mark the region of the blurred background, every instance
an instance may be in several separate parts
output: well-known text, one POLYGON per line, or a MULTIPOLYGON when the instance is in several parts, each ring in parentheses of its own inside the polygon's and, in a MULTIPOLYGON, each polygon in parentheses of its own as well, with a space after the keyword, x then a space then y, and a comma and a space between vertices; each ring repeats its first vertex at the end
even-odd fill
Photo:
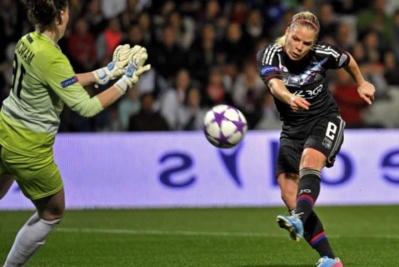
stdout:
MULTIPOLYGON (((246 116, 251 130, 280 129, 280 123, 271 97, 257 73, 255 56, 257 51, 283 34, 293 14, 307 9, 319 17, 321 25, 320 39, 348 50, 358 62, 365 77, 376 86, 377 94, 375 104, 369 107, 358 97, 355 86, 344 70, 332 71, 329 76, 330 88, 338 103, 349 128, 399 128, 399 2, 394 0, 304 0, 300 1, 286 0, 206 0, 173 0, 72 0, 69 28, 60 45, 63 51, 69 58, 77 73, 89 71, 107 64, 111 59, 113 50, 117 45, 125 43, 132 45, 138 44, 146 47, 149 53, 148 63, 152 64, 152 70, 144 75, 138 85, 110 108, 93 118, 83 118, 66 108, 63 113, 60 132, 160 131, 193 131, 202 129, 203 116, 210 106, 225 103, 238 107, 246 116)), ((9 94, 12 72, 12 61, 15 44, 21 35, 33 30, 19 1, 9 0, 0 0, 0 84, 1 101, 9 94)), ((104 88, 87 88, 91 95, 104 88)))
MULTIPOLYGON (((321 25, 320 39, 348 50, 358 62, 365 77, 376 86, 376 102, 369 106, 360 99, 355 85, 344 70, 330 71, 328 77, 330 88, 347 123, 344 143, 334 168, 323 170, 324 191, 318 204, 330 205, 399 203, 398 187, 399 133, 399 0, 361 0, 297 1, 223 0, 191 1, 175 0, 72 0, 69 28, 60 43, 63 52, 67 54, 77 72, 86 72, 105 65, 110 61, 115 47, 120 44, 141 45, 147 48, 152 69, 142 77, 139 83, 111 107, 93 118, 83 118, 67 108, 63 111, 61 130, 54 148, 55 157, 64 177, 65 186, 70 193, 67 198, 70 208, 112 207, 243 206, 282 205, 279 189, 275 179, 275 165, 281 125, 272 97, 258 75, 255 56, 257 51, 283 34, 294 13, 308 9, 319 17, 321 25), (231 150, 218 150, 207 142, 202 132, 204 115, 211 106, 224 103, 238 107, 246 116, 250 130, 242 142, 231 150), (112 195, 112 199, 99 197, 112 195)), ((1 0, 0 85, 2 99, 8 96, 12 74, 12 61, 16 40, 32 29, 18 0, 1 0)), ((15 184, 1 206, 13 209, 30 208, 31 204, 21 197, 19 189, 15 184)), ((89 94, 95 94, 105 88, 87 87, 89 94)))
MULTIPOLYGON (((399 164, 399 0, 246 0, 72 0, 69 29, 59 44, 77 72, 86 72, 106 65, 111 59, 114 48, 119 44, 142 45, 147 48, 152 69, 142 77, 139 83, 110 108, 91 119, 81 117, 67 108, 63 111, 61 131, 54 146, 54 156, 63 176, 68 214, 54 237, 32 261, 29 266, 107 267, 112 266, 230 267, 235 266, 310 266, 316 262, 305 243, 290 244, 286 234, 275 226, 275 214, 285 212, 275 177, 275 162, 277 158, 280 123, 273 100, 257 73, 255 57, 257 51, 283 34, 293 14, 307 9, 319 17, 321 25, 320 39, 348 50, 358 62, 366 79, 376 86, 376 101, 369 107, 358 97, 355 86, 345 71, 330 71, 328 78, 331 90, 347 123, 344 143, 333 169, 323 169, 322 188, 316 212, 325 220, 330 239, 344 263, 353 266, 398 266, 399 164), (234 105, 246 115, 250 131, 239 145, 231 149, 217 149, 208 143, 201 131, 204 114, 211 106, 223 103, 234 105), (224 207, 246 207, 242 209, 221 209, 224 207), (209 208, 191 210, 184 207, 209 208)), ((0 103, 9 93, 12 74, 12 62, 15 44, 22 35, 33 30, 18 0, 0 0, 0 103)), ((0 204, 0 263, 4 260, 17 230, 32 212, 33 207, 15 183, 0 204)), ((88 88, 92 96, 105 88, 88 88)))

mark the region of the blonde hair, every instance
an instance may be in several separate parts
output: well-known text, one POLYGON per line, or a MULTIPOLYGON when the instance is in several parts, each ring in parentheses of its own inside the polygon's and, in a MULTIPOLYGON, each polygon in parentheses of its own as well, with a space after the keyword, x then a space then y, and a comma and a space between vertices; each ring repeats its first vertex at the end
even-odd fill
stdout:
MULTIPOLYGON (((289 25, 287 26, 291 29, 295 28, 297 25, 301 25, 314 30, 316 33, 316 39, 318 35, 320 30, 320 24, 318 18, 312 13, 308 11, 303 11, 305 12, 300 12, 294 15, 293 16, 291 21, 289 25)), ((285 33, 284 35, 278 38, 277 38, 275 42, 280 45, 284 45, 286 40, 286 38, 285 33)))

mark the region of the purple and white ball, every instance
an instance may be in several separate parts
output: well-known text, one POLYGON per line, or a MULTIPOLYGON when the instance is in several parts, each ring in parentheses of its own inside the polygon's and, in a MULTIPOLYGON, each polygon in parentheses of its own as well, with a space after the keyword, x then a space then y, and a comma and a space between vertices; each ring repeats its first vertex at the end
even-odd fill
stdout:
POLYGON ((204 132, 207 139, 210 143, 216 147, 221 148, 230 148, 238 144, 243 138, 248 128, 246 119, 239 109, 228 105, 216 105, 206 113, 204 120, 204 132))

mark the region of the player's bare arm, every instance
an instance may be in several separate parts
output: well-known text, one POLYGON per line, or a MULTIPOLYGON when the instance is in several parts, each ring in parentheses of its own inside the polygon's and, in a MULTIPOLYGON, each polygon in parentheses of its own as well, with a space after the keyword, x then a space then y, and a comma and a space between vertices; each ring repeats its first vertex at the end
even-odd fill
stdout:
POLYGON ((275 79, 270 79, 268 83, 268 87, 270 91, 276 98, 285 103, 289 105, 294 111, 301 110, 308 110, 310 105, 310 103, 303 98, 299 96, 293 94, 289 92, 289 91, 284 84, 282 80, 274 78, 275 79))
POLYGON ((96 81, 94 74, 91 72, 88 72, 84 73, 76 74, 76 76, 80 84, 85 87, 86 86, 88 86, 94 84, 96 81))
POLYGON ((350 60, 348 66, 344 68, 350 75, 356 84, 358 88, 358 93, 361 98, 367 103, 371 105, 374 100, 375 89, 374 85, 364 80, 363 75, 362 75, 358 65, 354 58, 349 54, 350 58, 350 60))

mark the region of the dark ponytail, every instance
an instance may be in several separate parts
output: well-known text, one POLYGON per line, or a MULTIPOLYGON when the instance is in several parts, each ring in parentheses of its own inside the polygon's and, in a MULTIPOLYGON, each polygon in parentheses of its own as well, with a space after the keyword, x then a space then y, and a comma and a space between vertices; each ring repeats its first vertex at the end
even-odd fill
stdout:
POLYGON ((35 25, 38 24, 44 26, 50 25, 55 19, 60 20, 61 11, 65 10, 69 5, 69 0, 20 0, 26 7, 29 20, 35 25))

